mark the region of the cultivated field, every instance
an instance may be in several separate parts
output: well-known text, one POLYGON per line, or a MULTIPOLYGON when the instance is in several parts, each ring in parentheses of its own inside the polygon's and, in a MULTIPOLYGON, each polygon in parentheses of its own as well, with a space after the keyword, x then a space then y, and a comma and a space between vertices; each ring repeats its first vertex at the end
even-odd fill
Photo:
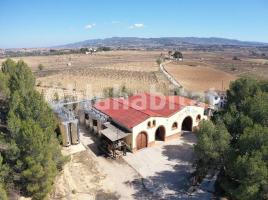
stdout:
POLYGON ((261 52, 259 52, 253 48, 254 49, 248 48, 240 49, 225 49, 221 51, 211 51, 207 52, 201 51, 188 51, 183 53, 184 55, 185 61, 194 62, 194 65, 199 65, 208 67, 220 70, 239 77, 244 76, 251 76, 260 79, 268 79, 268 52, 266 52, 264 57, 260 56, 261 52), (252 51, 256 51, 260 54, 258 56, 252 55, 252 51), (233 60, 235 56, 238 60, 233 60))
POLYGON ((160 71, 155 61, 161 53, 157 51, 111 51, 109 52, 101 52, 93 55, 77 54, 54 56, 35 56, 31 57, 13 58, 16 60, 22 59, 31 66, 37 77, 37 82, 38 90, 44 93, 47 99, 52 99, 56 91, 61 98, 64 95, 75 95, 79 98, 83 98, 97 96, 101 96, 105 88, 112 87, 120 87, 125 86, 130 92, 134 93, 138 92, 149 91, 154 88, 158 91, 166 94, 169 92, 170 84, 160 71), (38 69, 39 64, 44 66, 43 70, 38 69))
POLYGON ((204 91, 209 89, 224 90, 228 89, 230 81, 232 81, 239 77, 246 76, 253 77, 259 79, 268 79, 268 57, 266 56, 262 57, 258 51, 259 55, 260 56, 252 55, 252 51, 256 51, 255 49, 245 48, 239 48, 235 49, 224 49, 221 51, 187 51, 183 52, 184 58, 184 62, 173 62, 166 65, 166 69, 186 90, 195 91, 204 91))
MULTIPOLYGON (((37 78, 37 87, 39 91, 43 93, 48 100, 54 98, 56 92, 60 98, 69 95, 74 95, 80 98, 86 98, 103 95, 103 90, 109 87, 115 87, 119 88, 124 86, 132 93, 154 90, 167 94, 174 89, 172 85, 160 71, 158 66, 155 61, 159 58, 161 53, 167 56, 167 50, 159 51, 129 51, 119 51, 99 52, 93 55, 77 54, 64 55, 44 56, 17 57, 12 59, 18 60, 22 59, 31 67, 37 78), (37 66, 41 64, 45 67, 41 71, 37 66)), ((268 59, 256 57, 250 55, 251 50, 245 49, 225 49, 221 51, 183 51, 184 61, 170 63, 166 65, 166 69, 186 90, 193 91, 204 91, 210 89, 224 90, 228 88, 230 81, 234 80, 238 77, 247 75, 259 78, 268 78, 268 59), (235 55, 239 60, 232 59, 235 55)))
POLYGON ((227 73, 204 65, 202 64, 182 62, 183 63, 170 63, 165 66, 165 68, 186 90, 199 92, 206 91, 211 89, 216 90, 220 90, 220 91, 228 89, 230 82, 236 79, 236 76, 227 73))

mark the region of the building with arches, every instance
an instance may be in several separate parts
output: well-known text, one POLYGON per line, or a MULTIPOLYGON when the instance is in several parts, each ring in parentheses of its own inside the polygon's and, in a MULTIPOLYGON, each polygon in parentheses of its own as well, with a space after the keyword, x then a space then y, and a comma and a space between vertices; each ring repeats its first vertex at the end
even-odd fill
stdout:
POLYGON ((122 140, 134 151, 153 146, 159 141, 165 141, 177 138, 183 133, 191 132, 195 130, 202 119, 207 119, 206 113, 207 105, 203 103, 185 97, 177 96, 165 96, 148 93, 143 93, 125 98, 110 98, 96 102, 86 114, 85 121, 88 127, 92 129, 95 133, 106 137, 112 141, 122 140))

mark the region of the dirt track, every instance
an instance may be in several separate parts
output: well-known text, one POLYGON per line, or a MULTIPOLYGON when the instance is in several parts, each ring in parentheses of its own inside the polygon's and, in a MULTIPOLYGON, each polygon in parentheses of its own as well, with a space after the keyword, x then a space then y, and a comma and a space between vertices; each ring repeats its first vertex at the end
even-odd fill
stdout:
POLYGON ((205 91, 211 89, 220 90, 224 90, 228 89, 229 85, 230 82, 236 79, 236 76, 227 73, 219 70, 213 69, 212 67, 208 67, 203 65, 192 66, 185 64, 182 62, 180 63, 171 63, 166 65, 165 68, 168 72, 170 74, 187 90, 188 90, 196 92, 200 92, 205 91))

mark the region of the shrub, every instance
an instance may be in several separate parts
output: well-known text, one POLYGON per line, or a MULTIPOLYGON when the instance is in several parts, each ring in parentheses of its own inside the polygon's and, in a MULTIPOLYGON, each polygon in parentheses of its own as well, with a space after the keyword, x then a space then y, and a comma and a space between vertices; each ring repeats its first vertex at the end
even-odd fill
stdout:
POLYGON ((235 57, 234 55, 233 60, 237 61, 240 61, 240 59, 236 56, 235 57))
POLYGON ((44 68, 45 67, 41 64, 40 65, 39 63, 38 68, 41 72, 44 68))
POLYGON ((162 59, 160 58, 159 57, 156 61, 156 62, 159 66, 162 62, 162 59))
POLYGON ((174 58, 177 59, 183 59, 183 54, 181 52, 177 51, 175 51, 173 55, 174 58))

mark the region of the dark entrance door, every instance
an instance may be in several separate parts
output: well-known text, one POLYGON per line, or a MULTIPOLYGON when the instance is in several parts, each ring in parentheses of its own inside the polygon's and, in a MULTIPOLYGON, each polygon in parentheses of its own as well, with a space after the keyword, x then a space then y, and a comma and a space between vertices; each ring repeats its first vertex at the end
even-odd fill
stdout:
POLYGON ((147 136, 146 132, 142 132, 140 133, 139 133, 136 139, 136 142, 137 150, 142 149, 147 147, 147 136))
POLYGON ((155 133, 155 140, 158 141, 164 141, 165 139, 165 128, 163 126, 159 126, 161 127, 158 127, 155 133))
POLYGON ((182 131, 192 131, 192 123, 193 125, 192 118, 190 116, 186 117, 183 121, 182 126, 182 131))

